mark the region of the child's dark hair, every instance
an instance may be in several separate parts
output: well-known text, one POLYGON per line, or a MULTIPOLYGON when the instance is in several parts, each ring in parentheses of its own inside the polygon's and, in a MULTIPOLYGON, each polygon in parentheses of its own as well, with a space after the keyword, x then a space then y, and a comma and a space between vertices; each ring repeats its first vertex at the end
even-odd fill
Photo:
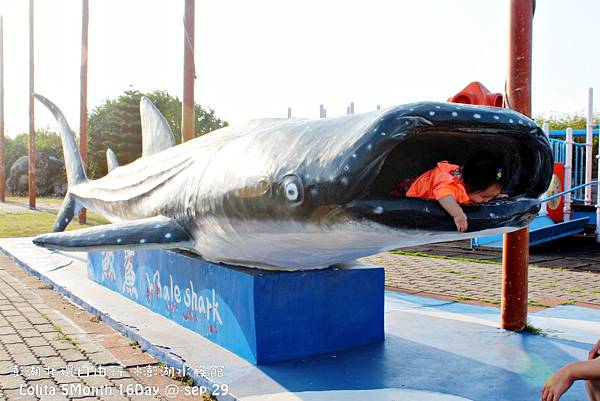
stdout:
POLYGON ((462 172, 462 177, 468 193, 483 191, 494 184, 498 184, 502 186, 504 183, 505 175, 502 166, 502 162, 500 158, 489 152, 482 151, 477 153, 471 157, 463 167, 462 172))

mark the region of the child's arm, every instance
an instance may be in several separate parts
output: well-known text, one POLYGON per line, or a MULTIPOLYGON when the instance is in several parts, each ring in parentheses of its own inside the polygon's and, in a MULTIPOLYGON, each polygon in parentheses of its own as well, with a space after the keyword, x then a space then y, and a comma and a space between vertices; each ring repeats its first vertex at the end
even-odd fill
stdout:
POLYGON ((459 205, 456 201, 455 197, 451 195, 446 196, 441 198, 438 201, 443 208, 453 217, 458 231, 461 232, 466 232, 468 225, 467 220, 467 216, 459 205))
POLYGON ((558 401, 563 394, 571 387, 575 380, 596 380, 600 379, 600 360, 589 360, 587 361, 571 363, 564 366, 560 369, 546 381, 542 390, 542 401, 558 401))

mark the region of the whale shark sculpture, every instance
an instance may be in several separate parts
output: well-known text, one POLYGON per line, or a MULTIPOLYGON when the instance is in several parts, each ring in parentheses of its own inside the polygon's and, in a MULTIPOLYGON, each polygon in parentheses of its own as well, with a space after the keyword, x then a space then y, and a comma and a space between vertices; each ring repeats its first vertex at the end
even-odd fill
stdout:
POLYGON ((127 165, 116 167, 103 178, 91 181, 86 177, 74 136, 60 110, 44 97, 36 95, 37 99, 47 106, 57 119, 63 143, 69 190, 51 233, 38 236, 33 240, 36 245, 59 250, 107 250, 143 248, 188 249, 211 261, 276 270, 296 270, 320 268, 391 249, 511 231, 527 225, 540 208, 538 198, 548 187, 552 171, 551 148, 541 129, 529 118, 507 109, 432 102, 415 103, 371 112, 328 119, 263 119, 226 127, 177 146, 171 146, 168 127, 156 122, 162 118, 159 112, 142 101, 142 118, 156 119, 155 123, 142 124, 156 131, 143 133, 143 141, 155 141, 159 145, 146 144, 141 158, 127 165), (444 159, 460 165, 478 151, 489 151, 501 157, 508 178, 504 190, 510 198, 485 204, 462 206, 469 220, 469 233, 458 233, 452 220, 436 201, 388 196, 393 187, 404 178, 417 176, 444 159), (88 208, 108 218, 113 224, 62 233, 80 206, 88 208))

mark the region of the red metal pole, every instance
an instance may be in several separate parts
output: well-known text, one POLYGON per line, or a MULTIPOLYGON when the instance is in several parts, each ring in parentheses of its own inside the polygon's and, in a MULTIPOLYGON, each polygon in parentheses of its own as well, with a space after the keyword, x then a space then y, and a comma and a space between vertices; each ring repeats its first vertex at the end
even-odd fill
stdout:
POLYGON ((3 53, 3 17, 0 15, 0 202, 5 202, 5 161, 4 126, 4 96, 3 53))
POLYGON ((194 97, 194 82, 195 78, 194 57, 194 24, 195 0, 185 0, 184 31, 184 81, 183 96, 182 119, 182 141, 187 141, 193 139, 195 135, 195 120, 194 97))
POLYGON ((34 210, 36 206, 36 193, 35 170, 35 139, 34 116, 34 32, 34 0, 29 0, 29 57, 30 61, 29 70, 29 123, 28 170, 29 200, 29 207, 34 210))
MULTIPOLYGON (((82 0, 82 37, 81 46, 80 89, 80 153, 85 167, 87 163, 87 133, 88 123, 87 100, 87 84, 88 62, 88 32, 89 10, 89 0, 82 0)), ((80 212, 78 218, 79 224, 86 224, 86 210, 84 207, 80 212)))
MULTIPOLYGON (((531 59, 532 37, 532 24, 534 8, 534 0, 510 0, 509 72, 507 82, 507 95, 508 105, 513 109, 531 117, 531 59)), ((518 331, 523 329, 527 323, 528 275, 529 231, 527 227, 504 235, 502 300, 501 305, 501 327, 508 330, 518 331)))

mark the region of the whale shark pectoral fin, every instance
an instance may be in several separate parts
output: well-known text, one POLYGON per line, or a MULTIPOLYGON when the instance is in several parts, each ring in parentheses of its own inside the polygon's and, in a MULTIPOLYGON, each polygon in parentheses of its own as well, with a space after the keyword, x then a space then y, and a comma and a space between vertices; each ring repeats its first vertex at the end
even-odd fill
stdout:
POLYGON ((156 217, 100 226, 67 232, 44 234, 33 238, 33 244, 46 248, 68 251, 85 251, 148 248, 170 249, 175 248, 191 248, 193 244, 192 238, 188 233, 176 220, 161 216, 156 217))
POLYGON ((142 132, 142 157, 146 157, 175 146, 175 141, 173 133, 168 123, 165 118, 154 104, 147 97, 142 96, 140 103, 140 109, 142 132))

